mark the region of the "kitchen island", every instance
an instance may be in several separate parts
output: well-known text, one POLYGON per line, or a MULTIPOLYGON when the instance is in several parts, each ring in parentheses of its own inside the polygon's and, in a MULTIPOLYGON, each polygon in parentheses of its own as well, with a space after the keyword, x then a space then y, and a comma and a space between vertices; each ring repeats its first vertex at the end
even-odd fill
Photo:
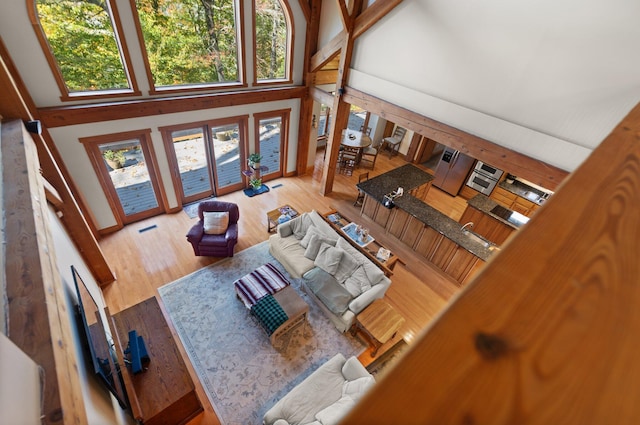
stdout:
POLYGON ((488 260, 495 250, 495 246, 472 237, 462 229, 462 225, 429 205, 422 200, 426 194, 418 198, 414 193, 422 193, 429 188, 433 179, 432 175, 411 164, 408 164, 358 184, 358 188, 366 195, 360 212, 383 227, 392 235, 434 264, 462 284, 470 278, 474 270, 488 260), (385 195, 397 190, 400 186, 404 189, 403 195, 394 199, 395 206, 391 209, 384 206, 385 195))

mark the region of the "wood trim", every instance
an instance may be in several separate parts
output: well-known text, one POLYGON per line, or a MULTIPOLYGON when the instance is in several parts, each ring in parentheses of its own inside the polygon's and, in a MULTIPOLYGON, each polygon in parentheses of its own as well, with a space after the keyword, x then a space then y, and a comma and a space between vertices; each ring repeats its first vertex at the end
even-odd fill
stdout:
POLYGON ((375 1, 360 14, 356 19, 352 37, 357 38, 366 32, 370 28, 383 18, 403 1, 401 0, 389 0, 385 1, 375 1))
POLYGON ((289 88, 266 88, 254 90, 247 92, 231 92, 201 95, 194 95, 166 98, 115 102, 61 107, 43 108, 39 109, 39 114, 44 125, 49 128, 54 128, 64 126, 150 116, 234 106, 283 100, 301 98, 306 94, 306 87, 291 87, 289 88))
POLYGON ((325 105, 332 105, 333 103, 334 97, 332 94, 317 88, 314 87, 310 89, 310 94, 313 99, 314 100, 325 105))
POLYGON ((8 307, 9 338, 36 363, 44 370, 42 422, 46 424, 86 424, 87 420, 77 361, 75 353, 72 330, 64 286, 57 268, 54 243, 48 222, 49 213, 40 172, 36 146, 21 122, 17 120, 3 123, 0 138, 1 150, 4 221, 3 226, 3 244, 11 249, 5 250, 5 277, 8 307))
POLYGON ((569 173, 558 168, 496 144, 484 139, 404 108, 398 106, 350 87, 345 87, 344 101, 358 106, 376 114, 382 118, 392 122, 475 158, 505 169, 532 182, 552 190, 556 189, 569 173))
POLYGON ((321 68, 332 60, 340 51, 344 42, 344 40, 347 35, 346 31, 343 30, 338 34, 329 42, 313 55, 310 60, 309 72, 317 72, 321 68))
POLYGON ((517 232, 429 327, 402 359, 343 420, 342 424, 379 423, 486 423, 499 424, 522 423, 560 423, 569 425, 589 423, 623 423, 640 416, 637 384, 638 366, 634 355, 640 348, 639 339, 630 337, 640 331, 640 317, 635 313, 640 297, 636 284, 640 279, 640 265, 636 259, 640 248, 640 190, 640 103, 627 116, 530 220, 528 224, 517 232))

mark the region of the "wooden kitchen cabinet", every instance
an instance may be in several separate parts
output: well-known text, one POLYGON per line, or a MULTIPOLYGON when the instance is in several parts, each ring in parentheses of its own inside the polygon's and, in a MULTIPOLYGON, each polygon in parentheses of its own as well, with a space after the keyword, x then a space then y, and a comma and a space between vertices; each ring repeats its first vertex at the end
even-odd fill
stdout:
POLYGON ((428 226, 424 226, 424 229, 421 234, 414 247, 415 252, 416 252, 426 258, 426 259, 431 261, 435 253, 444 239, 444 236, 432 228, 428 226))
POLYGON ((497 219, 471 206, 468 206, 459 221, 463 225, 469 222, 473 222, 474 224, 472 231, 480 235, 499 246, 502 245, 515 229, 503 223, 497 219))
POLYGON ((421 236, 424 228, 426 227, 425 224, 413 217, 409 217, 409 219, 402 234, 400 238, 401 241, 413 249, 415 249, 416 243, 421 236))
POLYGON ((450 260, 442 270, 461 284, 465 281, 466 277, 476 264, 477 261, 483 262, 476 256, 460 246, 457 246, 450 260))
POLYGON ((410 216, 406 211, 396 208, 389 219, 387 225, 387 231, 394 236, 399 239, 400 239, 409 220, 410 216))
POLYGON ((534 203, 500 187, 496 187, 489 197, 507 208, 529 217, 536 211, 539 205, 534 203))

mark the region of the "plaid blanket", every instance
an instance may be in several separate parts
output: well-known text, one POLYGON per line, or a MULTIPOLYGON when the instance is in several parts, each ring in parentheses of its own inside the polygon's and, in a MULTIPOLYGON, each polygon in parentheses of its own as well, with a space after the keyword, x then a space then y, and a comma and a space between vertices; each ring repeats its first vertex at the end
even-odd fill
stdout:
POLYGON ((261 266, 255 270, 235 281, 234 284, 238 295, 248 309, 258 302, 262 297, 276 293, 290 284, 283 274, 270 262, 261 266))
POLYGON ((272 295, 267 295, 263 297, 255 304, 251 308, 251 312, 259 321, 269 336, 271 336, 275 330, 288 320, 288 316, 277 301, 272 295))

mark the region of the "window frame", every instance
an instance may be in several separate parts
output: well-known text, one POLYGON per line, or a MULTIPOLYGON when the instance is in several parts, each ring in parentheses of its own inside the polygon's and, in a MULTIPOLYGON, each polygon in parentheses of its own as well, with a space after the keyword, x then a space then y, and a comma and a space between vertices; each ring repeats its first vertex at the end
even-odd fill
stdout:
POLYGON ((141 53, 145 68, 146 77, 149 83, 149 94, 154 95, 171 93, 210 91, 214 89, 246 88, 246 47, 245 39, 244 1, 240 0, 232 0, 236 3, 235 13, 238 53, 238 81, 234 82, 185 84, 172 86, 156 86, 149 61, 145 40, 143 35, 137 8, 134 0, 129 0, 131 10, 141 53))
POLYGON ((130 86, 129 89, 111 89, 91 91, 75 92, 70 92, 63 76, 57 60, 54 55, 47 37, 41 24, 36 4, 36 0, 27 0, 27 8, 29 17, 36 36, 55 79, 61 94, 60 99, 62 102, 68 101, 87 100, 124 97, 133 96, 139 96, 142 94, 138 86, 133 69, 131 58, 124 34, 116 3, 114 0, 104 0, 108 7, 113 27, 115 40, 123 63, 125 73, 130 86))
POLYGON ((252 33, 253 41, 252 45, 253 51, 253 86, 270 86, 292 84, 293 80, 293 64, 294 48, 295 34, 294 21, 290 5, 288 0, 278 0, 281 6, 288 27, 287 36, 287 41, 285 65, 285 77, 281 79, 272 79, 258 80, 257 75, 257 62, 256 45, 257 41, 256 30, 256 0, 251 0, 252 8, 252 33))

